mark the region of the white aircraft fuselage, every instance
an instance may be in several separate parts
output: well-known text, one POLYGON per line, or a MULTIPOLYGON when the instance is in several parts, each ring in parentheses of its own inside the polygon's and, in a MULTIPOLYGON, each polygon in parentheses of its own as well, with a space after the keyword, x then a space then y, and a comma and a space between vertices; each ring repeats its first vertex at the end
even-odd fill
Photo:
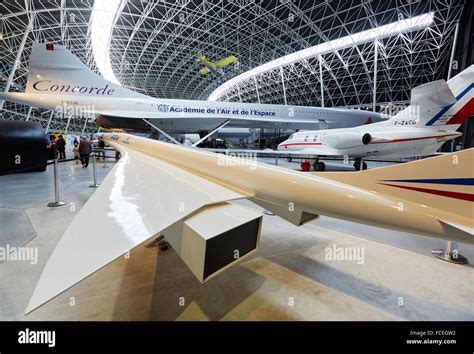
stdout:
MULTIPOLYGON (((77 115, 96 115, 99 123, 102 127, 119 128, 133 128, 148 127, 141 119, 147 119, 154 125, 166 131, 186 133, 211 130, 229 120, 227 127, 280 129, 310 129, 326 124, 330 128, 338 128, 357 125, 362 125, 368 122, 379 122, 385 117, 381 114, 362 110, 276 105, 229 102, 216 102, 192 100, 164 99, 159 99, 146 96, 140 97, 125 97, 78 95, 53 95, 41 93, 8 93, 6 99, 17 102, 49 109, 54 109, 77 115)), ((43 85, 36 85, 37 88, 43 88, 43 85)))
POLYGON ((357 159, 366 157, 389 158, 402 158, 432 155, 447 141, 463 135, 456 130, 468 119, 474 115, 474 64, 447 82, 440 80, 416 87, 412 91, 411 105, 388 120, 368 125, 340 129, 304 131, 295 133, 277 147, 281 151, 306 153, 317 156, 344 156, 357 159))
POLYGON ((213 130, 225 123, 227 127, 263 128, 276 129, 311 129, 351 127, 370 122, 382 121, 387 118, 380 113, 350 109, 341 109, 247 103, 202 101, 196 100, 158 99, 136 92, 106 80, 95 73, 64 47, 59 45, 34 43, 30 59, 27 85, 24 93, 0 93, 0 100, 6 100, 41 108, 51 109, 77 116, 97 117, 97 121, 101 127, 146 130, 150 129, 149 124, 142 120, 146 120, 154 126, 166 132, 177 133, 192 133, 213 130))
POLYGON ((434 154, 444 142, 462 135, 460 132, 447 130, 423 128, 394 128, 384 122, 361 127, 325 130, 308 131, 296 133, 279 145, 277 150, 307 152, 316 155, 328 155, 347 156, 353 158, 375 157, 384 158, 397 158, 429 155, 434 154))

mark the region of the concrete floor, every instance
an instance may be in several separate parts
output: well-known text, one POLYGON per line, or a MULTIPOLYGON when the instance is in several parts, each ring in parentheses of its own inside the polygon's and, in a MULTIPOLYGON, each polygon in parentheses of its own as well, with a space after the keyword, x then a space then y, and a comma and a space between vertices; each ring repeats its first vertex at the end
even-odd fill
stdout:
MULTIPOLYGON (((259 250, 252 256, 204 284, 199 283, 172 249, 164 252, 141 245, 132 251, 129 258, 120 258, 27 316, 23 314, 38 278, 49 256, 66 228, 94 190, 90 188, 92 165, 86 170, 73 163, 60 164, 61 196, 69 205, 58 208, 49 208, 45 205, 53 199, 52 167, 46 173, 28 173, 0 177, 0 247, 13 246, 37 247, 39 253, 37 265, 27 261, 6 261, 0 264, 0 320, 474 320, 474 270, 472 265, 460 266, 440 261, 430 256, 430 249, 445 246, 443 241, 351 223, 325 217, 301 227, 294 226, 276 216, 265 215, 259 250), (364 250, 364 262, 329 260, 325 257, 326 247, 357 247, 364 250)), ((474 261, 474 246, 459 245, 462 254, 474 261)), ((111 168, 105 169, 100 163, 97 170, 100 181, 111 168)), ((299 164, 289 163, 281 159, 279 165, 297 169, 299 164)), ((348 168, 337 163, 328 163, 330 169, 348 168)), ((249 201, 238 201, 243 204, 260 209, 249 201)), ((272 163, 275 159, 263 159, 272 163)))

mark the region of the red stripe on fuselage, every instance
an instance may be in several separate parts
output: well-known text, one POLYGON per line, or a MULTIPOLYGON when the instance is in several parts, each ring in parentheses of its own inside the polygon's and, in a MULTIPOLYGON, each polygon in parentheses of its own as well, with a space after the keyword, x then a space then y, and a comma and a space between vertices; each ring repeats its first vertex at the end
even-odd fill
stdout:
POLYGON ((446 124, 446 125, 455 124, 462 124, 470 117, 474 114, 474 98, 472 98, 451 118, 446 124))
POLYGON ((322 143, 288 143, 290 144, 285 144, 279 146, 281 147, 293 146, 298 145, 322 145, 322 143))
POLYGON ((415 191, 437 195, 451 198, 463 200, 471 202, 474 202, 474 194, 472 194, 456 192, 440 190, 431 189, 416 187, 397 185, 394 184, 380 183, 381 184, 398 188, 406 189, 415 191))
POLYGON ((425 137, 409 138, 399 139, 395 139, 387 141, 376 142, 372 142, 369 144, 373 144, 392 143, 409 141, 421 140, 428 139, 440 138, 452 136, 459 136, 459 134, 448 134, 444 135, 432 136, 425 137))
MULTIPOLYGON (((431 136, 425 137, 407 138, 399 139, 395 139, 387 141, 376 142, 372 142, 369 144, 373 144, 394 143, 399 142, 414 141, 418 140, 431 139, 440 138, 452 136, 458 136, 461 134, 444 134, 446 135, 431 136)), ((288 143, 290 144, 285 144, 279 146, 281 147, 294 146, 303 145, 301 146, 310 145, 322 145, 322 143, 288 143)))

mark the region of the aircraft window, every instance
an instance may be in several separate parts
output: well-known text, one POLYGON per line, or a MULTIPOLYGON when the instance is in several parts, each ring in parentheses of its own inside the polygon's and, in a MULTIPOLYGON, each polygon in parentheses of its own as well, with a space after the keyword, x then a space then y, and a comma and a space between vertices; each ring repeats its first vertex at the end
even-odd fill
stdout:
POLYGON ((308 137, 310 136, 305 136, 304 140, 305 142, 308 141, 308 137))
POLYGON ((317 140, 317 136, 314 136, 313 139, 314 142, 318 141, 317 140))

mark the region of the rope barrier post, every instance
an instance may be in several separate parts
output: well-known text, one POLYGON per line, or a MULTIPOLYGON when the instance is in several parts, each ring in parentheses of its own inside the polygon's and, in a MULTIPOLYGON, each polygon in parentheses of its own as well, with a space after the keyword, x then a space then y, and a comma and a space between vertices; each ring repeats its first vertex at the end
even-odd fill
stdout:
POLYGON ((57 157, 54 161, 54 185, 55 201, 47 204, 48 207, 57 207, 66 205, 66 202, 62 201, 60 201, 59 190, 59 182, 58 163, 58 159, 57 157))
POLYGON ((106 157, 106 150, 104 149, 102 149, 103 158, 104 162, 103 164, 103 168, 109 168, 106 161, 107 160, 106 157))
POLYGON ((94 153, 93 156, 92 160, 93 168, 93 184, 92 184, 88 187, 95 188, 99 186, 99 184, 97 182, 96 164, 96 153, 94 153))

